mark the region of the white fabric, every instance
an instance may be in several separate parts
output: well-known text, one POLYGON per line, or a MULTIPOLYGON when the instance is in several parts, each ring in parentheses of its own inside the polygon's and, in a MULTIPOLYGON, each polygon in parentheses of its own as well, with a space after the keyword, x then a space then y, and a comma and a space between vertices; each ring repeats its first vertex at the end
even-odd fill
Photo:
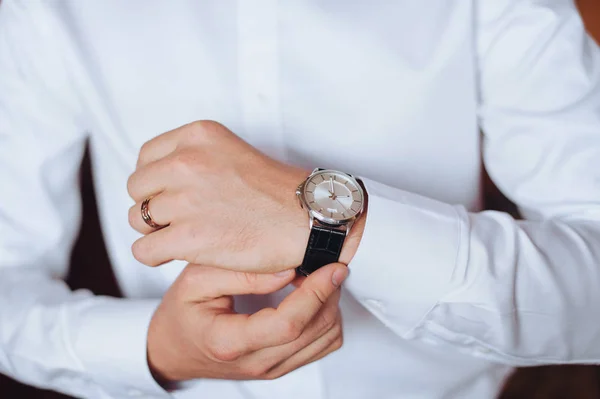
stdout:
POLYGON ((585 33, 572 0, 333 1, 299 0, 59 1, 3 0, 0 13, 0 371, 27 383, 90 398, 302 398, 492 398, 512 366, 552 363, 599 363, 600 359, 600 50, 585 33), (341 305, 344 314, 345 344, 339 352, 280 379, 266 382, 193 381, 173 393, 166 393, 152 380, 146 362, 145 337, 152 310, 183 265, 174 263, 154 270, 136 263, 129 248, 138 235, 128 226, 126 182, 142 143, 163 132, 198 119, 215 119, 275 158, 306 167, 332 167, 364 177, 369 194, 369 210, 364 238, 352 263, 341 305), (91 138, 96 186, 103 229, 114 269, 127 299, 99 298, 85 292, 70 292, 62 281, 80 218, 77 172, 86 136, 91 138), (521 208, 525 221, 481 209, 482 158, 496 184, 521 208))

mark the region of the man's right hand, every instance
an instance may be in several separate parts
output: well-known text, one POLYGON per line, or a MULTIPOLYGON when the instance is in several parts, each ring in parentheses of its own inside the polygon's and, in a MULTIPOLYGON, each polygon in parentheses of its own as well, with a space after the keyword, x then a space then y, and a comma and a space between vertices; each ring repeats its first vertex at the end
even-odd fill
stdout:
POLYGON ((338 306, 340 295, 339 286, 348 274, 346 266, 339 264, 332 264, 318 270, 305 279, 276 309, 268 308, 251 315, 234 313, 232 295, 272 293, 284 287, 295 278, 293 269, 278 275, 236 272, 196 265, 188 265, 166 294, 151 320, 148 336, 148 358, 151 369, 159 381, 180 381, 198 378, 210 378, 240 380, 277 378, 311 362, 315 361, 340 348, 342 344, 341 316, 338 306))

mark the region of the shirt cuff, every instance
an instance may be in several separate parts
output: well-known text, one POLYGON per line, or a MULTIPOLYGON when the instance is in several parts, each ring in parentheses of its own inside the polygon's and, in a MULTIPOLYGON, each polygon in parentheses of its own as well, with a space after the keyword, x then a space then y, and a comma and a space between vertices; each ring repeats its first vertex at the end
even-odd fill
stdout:
POLYGON ((362 178, 368 195, 368 209, 363 235, 357 251, 349 265, 350 273, 344 284, 345 289, 397 334, 407 339, 415 337, 415 332, 424 318, 451 289, 451 281, 459 253, 462 222, 456 207, 362 178))
POLYGON ((97 297, 93 303, 78 310, 79 315, 73 318, 79 325, 72 329, 76 335, 73 339, 73 346, 75 354, 90 377, 112 396, 121 398, 128 397, 142 397, 152 399, 164 399, 173 397, 157 383, 151 374, 147 359, 147 334, 150 321, 160 300, 140 300, 97 297))

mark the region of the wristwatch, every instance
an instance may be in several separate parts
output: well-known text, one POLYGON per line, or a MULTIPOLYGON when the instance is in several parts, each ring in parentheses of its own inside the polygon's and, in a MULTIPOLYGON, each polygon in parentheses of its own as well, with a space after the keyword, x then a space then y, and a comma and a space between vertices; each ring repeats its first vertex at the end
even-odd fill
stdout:
POLYGON ((323 266, 338 261, 344 241, 352 226, 364 210, 364 194, 361 184, 351 175, 336 170, 316 168, 297 188, 296 194, 303 209, 308 210, 310 235, 302 264, 296 269, 297 273, 306 276, 323 266))

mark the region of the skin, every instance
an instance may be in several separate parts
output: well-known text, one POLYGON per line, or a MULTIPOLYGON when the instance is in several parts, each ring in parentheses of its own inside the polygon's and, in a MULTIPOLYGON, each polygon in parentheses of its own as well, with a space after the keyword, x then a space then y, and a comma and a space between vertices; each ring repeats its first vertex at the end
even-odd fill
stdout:
POLYGON ((149 266, 157 266, 174 259, 187 261, 189 265, 167 292, 151 321, 148 336, 148 360, 156 378, 161 381, 178 381, 197 378, 251 379, 273 379, 325 356, 342 346, 341 318, 338 307, 339 286, 348 273, 346 266, 356 251, 363 231, 364 217, 357 221, 345 242, 338 264, 327 265, 305 279, 296 279, 293 269, 302 262, 309 234, 307 213, 299 207, 295 194, 296 186, 308 176, 309 172, 271 159, 242 140, 221 124, 210 121, 198 121, 165 133, 149 141, 142 147, 136 169, 128 181, 128 192, 136 203, 129 211, 129 223, 144 236, 133 244, 132 250, 136 259, 149 266), (297 288, 275 309, 264 309, 252 315, 235 314, 231 295, 273 293, 293 281, 297 288), (140 209, 143 199, 152 196, 149 206, 153 221, 166 227, 155 231, 142 220, 140 209))
MULTIPOLYGON (((129 220, 132 227, 145 235, 133 244, 132 251, 137 260, 149 266, 156 266, 174 259, 236 271, 260 273, 272 273, 293 268, 301 264, 309 234, 307 213, 299 206, 294 189, 310 174, 305 170, 287 165, 266 156, 235 135, 223 125, 210 121, 201 121, 189 124, 163 134, 147 142, 141 149, 136 170, 128 180, 128 192, 137 203, 129 210, 129 220), (149 208, 154 221, 165 228, 155 231, 142 220, 140 209, 142 201, 151 196, 149 208)), ((339 261, 347 265, 356 251, 364 228, 364 215, 354 225, 345 242, 339 261)))
POLYGON ((267 380, 277 378, 311 362, 315 361, 340 348, 343 342, 341 316, 338 307, 340 295, 339 286, 347 275, 347 268, 340 264, 331 264, 317 271, 303 281, 298 283, 299 287, 286 297, 277 309, 265 308, 252 315, 234 313, 232 295, 255 294, 266 294, 282 288, 294 279, 294 271, 286 272, 282 275, 235 272, 204 266, 188 265, 167 292, 152 318, 148 334, 148 358, 150 367, 159 382, 181 381, 198 378, 211 378, 237 380, 260 379, 267 380))

